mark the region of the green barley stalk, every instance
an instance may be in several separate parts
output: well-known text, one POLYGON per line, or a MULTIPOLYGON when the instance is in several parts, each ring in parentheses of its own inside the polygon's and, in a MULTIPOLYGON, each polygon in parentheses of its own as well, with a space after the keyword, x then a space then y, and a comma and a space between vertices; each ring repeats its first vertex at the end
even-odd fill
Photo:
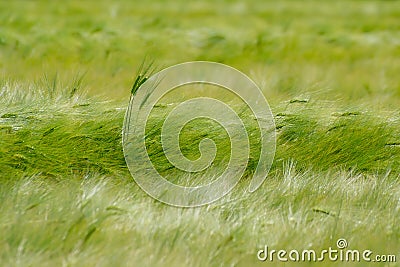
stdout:
POLYGON ((148 63, 146 58, 144 58, 139 67, 135 76, 136 76, 132 87, 130 93, 130 97, 124 124, 123 131, 123 137, 125 142, 126 135, 129 131, 129 124, 131 117, 131 104, 134 97, 141 86, 142 84, 146 82, 151 75, 155 73, 156 69, 154 66, 154 62, 153 60, 148 63))

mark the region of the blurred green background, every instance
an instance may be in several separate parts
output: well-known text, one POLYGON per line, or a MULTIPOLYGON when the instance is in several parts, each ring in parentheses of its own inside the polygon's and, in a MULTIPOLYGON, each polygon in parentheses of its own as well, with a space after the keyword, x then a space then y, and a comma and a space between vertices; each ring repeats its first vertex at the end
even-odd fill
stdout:
POLYGON ((136 69, 145 57, 154 61, 159 68, 186 61, 207 60, 220 62, 231 65, 246 73, 260 85, 270 101, 277 103, 290 97, 301 95, 323 99, 345 101, 382 107, 398 107, 400 96, 400 3, 395 1, 172 1, 0 1, 0 72, 2 78, 28 82, 39 79, 45 74, 67 82, 73 77, 85 74, 84 80, 90 93, 109 99, 119 99, 128 97, 136 69))

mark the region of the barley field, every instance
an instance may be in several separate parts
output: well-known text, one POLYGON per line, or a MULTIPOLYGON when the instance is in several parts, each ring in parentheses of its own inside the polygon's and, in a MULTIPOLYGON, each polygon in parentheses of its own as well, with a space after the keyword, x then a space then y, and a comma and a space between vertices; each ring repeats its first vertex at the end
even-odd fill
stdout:
MULTIPOLYGON (((0 1, 0 266, 348 266, 400 266, 400 1, 316 1, 312 0, 252 1, 108 1, 0 1), (178 63, 198 60, 220 62, 236 68, 249 76, 260 87, 271 108, 276 124, 276 154, 266 182, 254 193, 248 193, 249 178, 255 169, 259 153, 259 132, 249 114, 243 114, 250 136, 251 151, 247 168, 237 187, 226 196, 215 202, 198 208, 176 208, 161 203, 148 196, 134 181, 125 162, 122 144, 122 131, 133 84, 141 64, 152 62, 156 71, 178 63), (277 259, 260 261, 256 255, 266 247, 276 250, 311 250, 338 249, 337 241, 344 238, 348 249, 373 252, 371 258, 377 261, 376 255, 386 256, 386 262, 346 262, 338 260, 284 262, 277 259)), ((214 168, 217 173, 225 167, 223 155, 230 153, 224 133, 217 125, 204 121, 193 121, 190 130, 182 132, 181 145, 188 158, 198 158, 198 143, 201 138, 212 138, 219 148, 214 168)), ((160 124, 178 97, 163 100, 154 110, 150 126, 155 130, 146 136, 150 158, 159 171, 179 183, 188 178, 171 167, 159 142, 160 124)), ((196 96, 202 92, 193 90, 188 96, 196 96)))

